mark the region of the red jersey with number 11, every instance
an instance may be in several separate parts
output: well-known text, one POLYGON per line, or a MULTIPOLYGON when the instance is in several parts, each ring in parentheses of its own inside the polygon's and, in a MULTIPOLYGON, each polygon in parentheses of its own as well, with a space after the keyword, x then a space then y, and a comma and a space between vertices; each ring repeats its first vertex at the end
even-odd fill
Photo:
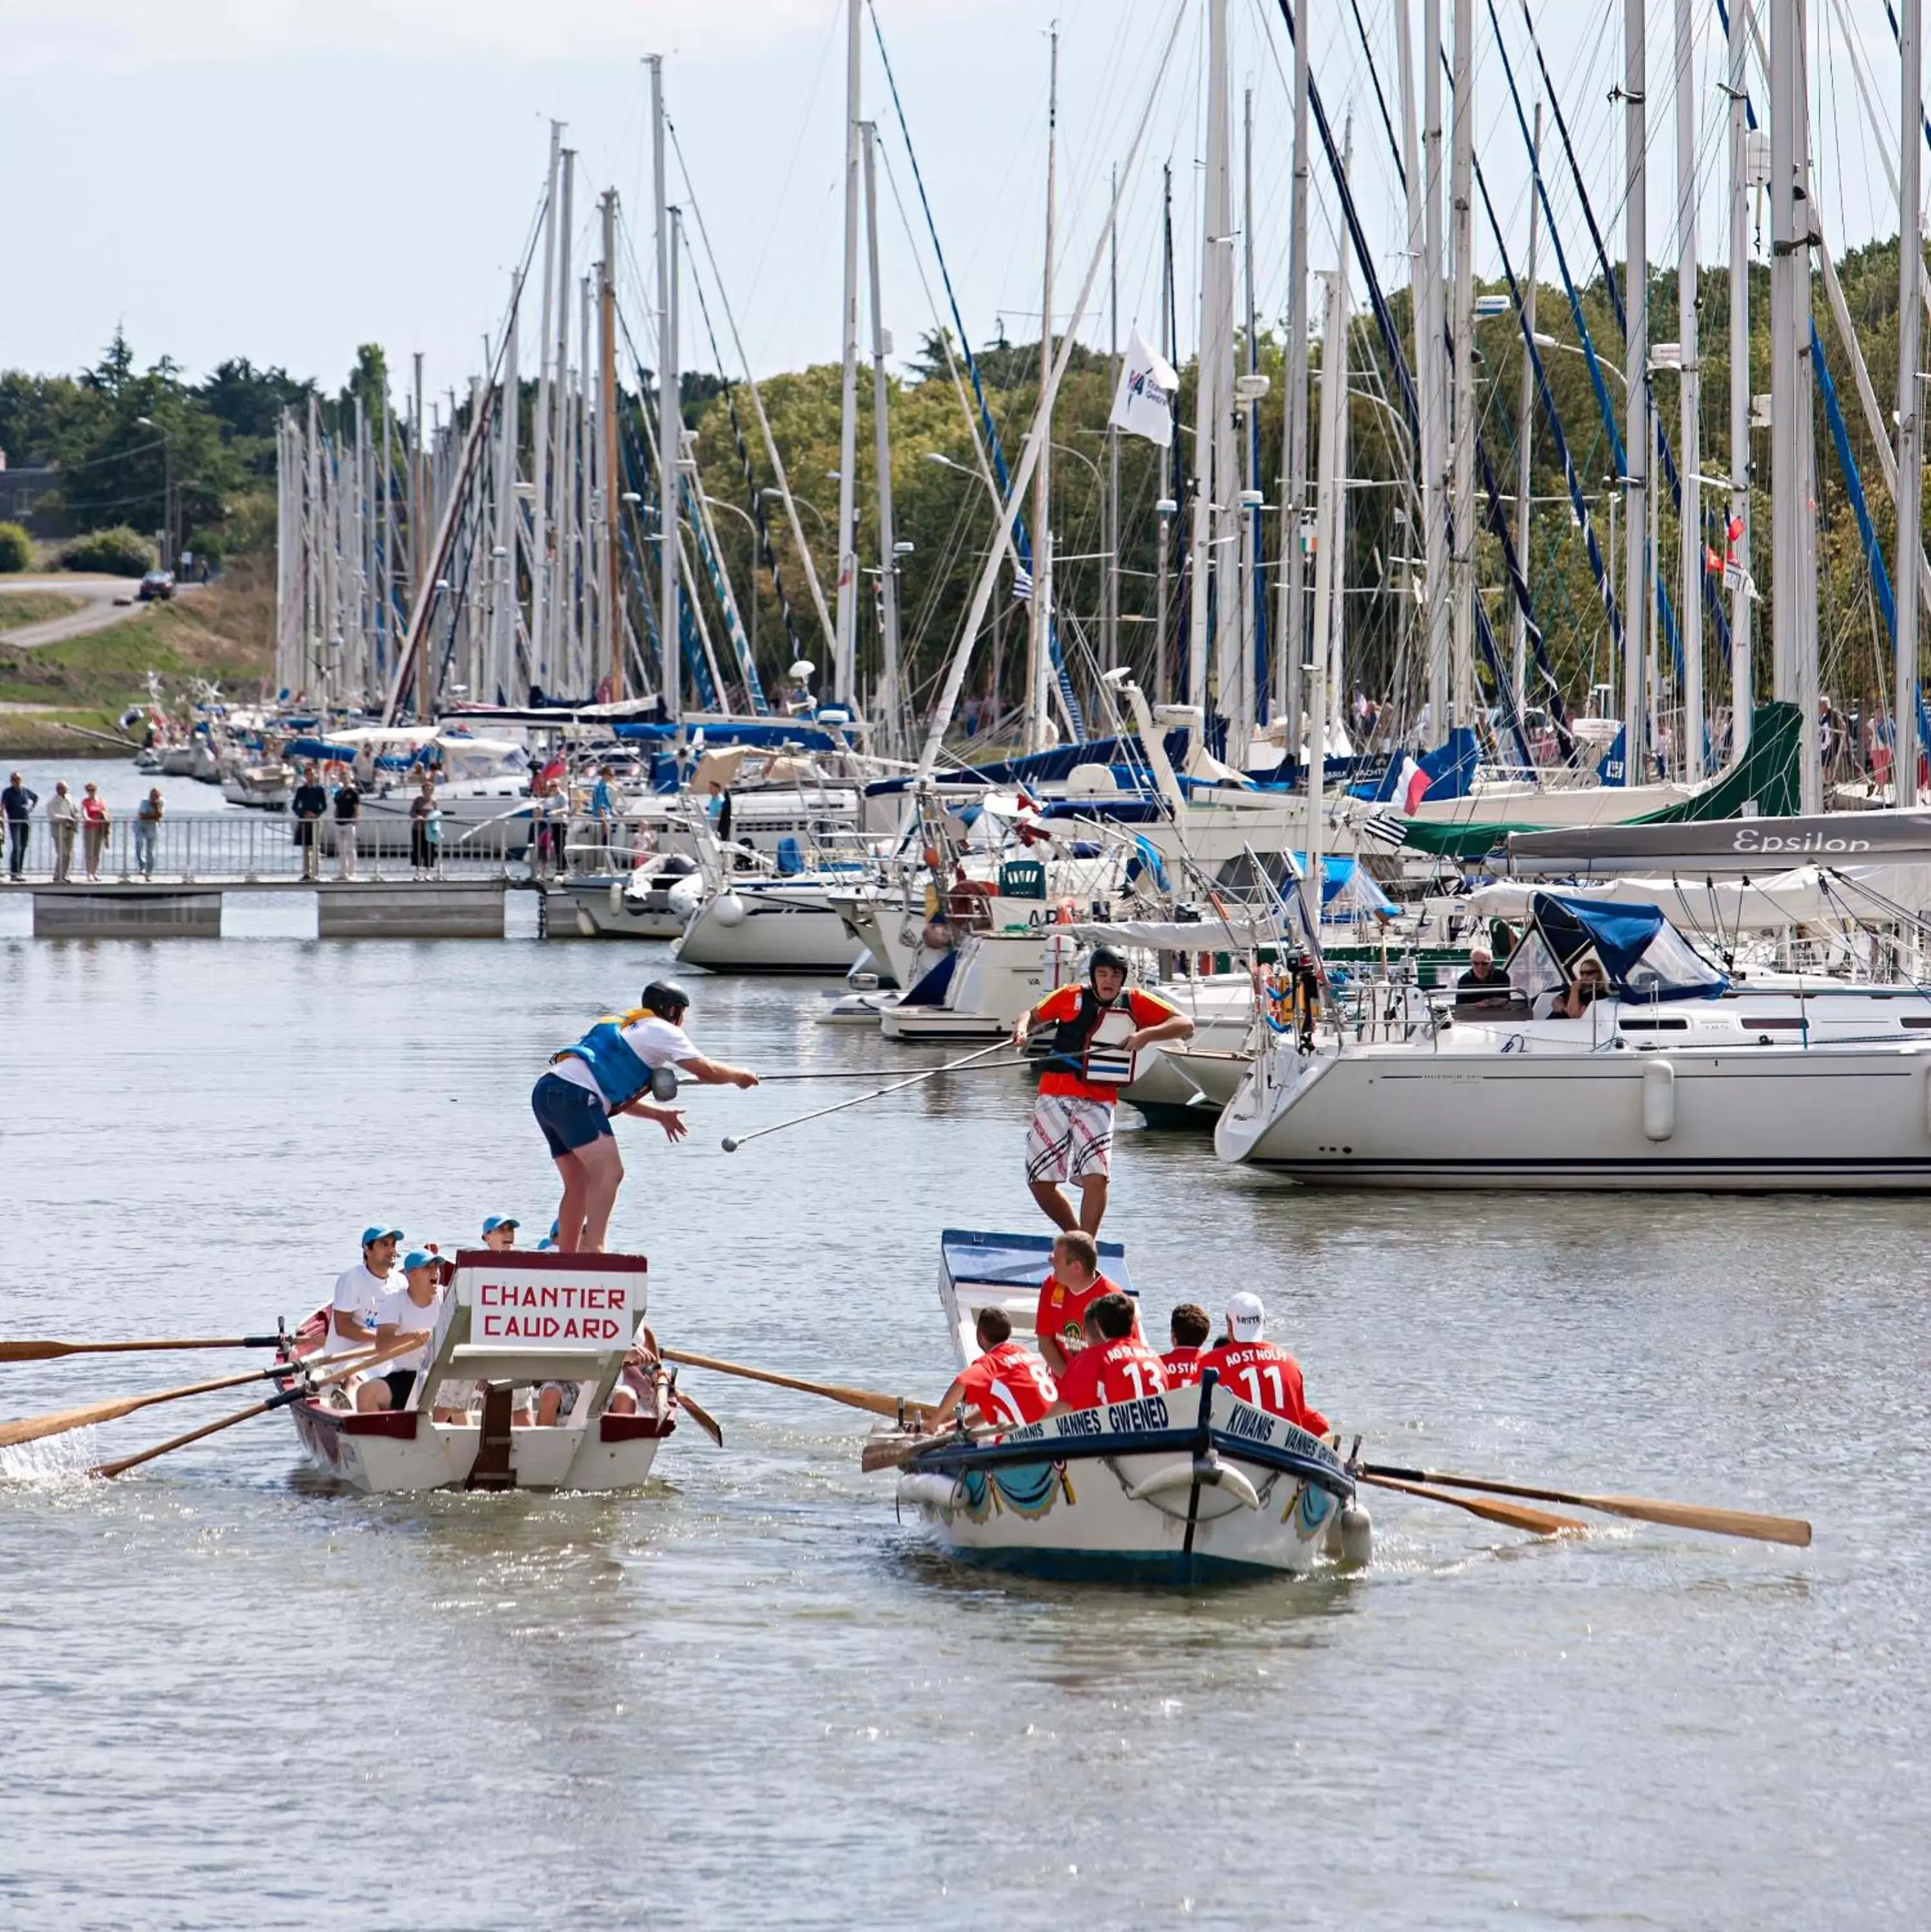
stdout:
POLYGON ((1215 1369, 1221 1384, 1251 1406, 1293 1423, 1317 1436, 1326 1434, 1329 1426, 1326 1418, 1306 1403, 1300 1365, 1290 1353, 1271 1342, 1263 1341, 1229 1344, 1205 1353, 1200 1359, 1200 1370, 1215 1369))
POLYGON ((1159 1358, 1134 1335, 1121 1340, 1092 1345, 1073 1356, 1064 1375, 1058 1378, 1059 1400, 1071 1412, 1133 1400, 1165 1392, 1169 1386, 1159 1358))

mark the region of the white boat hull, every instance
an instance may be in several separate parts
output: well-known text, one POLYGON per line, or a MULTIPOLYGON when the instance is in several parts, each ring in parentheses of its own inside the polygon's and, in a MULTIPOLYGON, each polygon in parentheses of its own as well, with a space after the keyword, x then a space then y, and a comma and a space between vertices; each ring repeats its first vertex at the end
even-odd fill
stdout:
MULTIPOLYGON (((298 1438, 311 1463, 326 1474, 369 1493, 406 1493, 468 1486, 482 1438, 480 1424, 443 1424, 417 1409, 355 1414, 308 1401, 290 1406, 298 1438)), ((600 1491, 635 1487, 647 1480, 662 1439, 675 1429, 675 1422, 646 1417, 600 1416, 573 1426, 518 1428, 512 1431, 508 1483, 491 1485, 528 1490, 600 1491)))
POLYGON ((1248 1406, 1223 1388, 1214 1390, 1211 1451, 1203 1462, 1198 1424, 1201 1390, 1192 1387, 1138 1402, 1052 1418, 1002 1438, 995 1454, 929 1454, 899 1477, 900 1516, 920 1522, 938 1549, 960 1560, 1046 1576, 1137 1579, 1188 1585, 1221 1577, 1304 1574, 1321 1561, 1351 1480, 1326 1446, 1287 1422, 1248 1406), (1026 1460, 1026 1444, 1040 1443, 1040 1459, 1026 1460))
POLYGON ((1456 1029, 1442 1044, 1332 1048, 1308 1057, 1279 1045, 1258 1060, 1221 1114, 1215 1134, 1218 1154, 1311 1185, 1413 1188, 1877 1192, 1931 1190, 1931 1046, 1700 1046, 1662 1052, 1635 1050, 1610 1036, 1597 1051, 1551 1047, 1524 1028, 1527 1050, 1499 1050, 1505 1029, 1456 1029))
POLYGON ((819 887, 737 884, 705 900, 692 916, 674 948, 680 963, 713 972, 842 974, 853 968, 866 954, 819 887))

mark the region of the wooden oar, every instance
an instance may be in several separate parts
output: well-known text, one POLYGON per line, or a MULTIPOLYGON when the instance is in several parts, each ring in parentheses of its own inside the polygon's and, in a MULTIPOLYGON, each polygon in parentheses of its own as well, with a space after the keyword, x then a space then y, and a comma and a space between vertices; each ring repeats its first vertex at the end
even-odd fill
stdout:
MULTIPOLYGON (((105 1424, 148 1407, 236 1387, 289 1372, 285 1364, 245 1371, 232 1376, 39 1415, 0 1425, 0 1448, 10 1448, 77 1429, 105 1424)), ((312 1367, 331 1367, 352 1360, 346 1354, 308 1365, 312 1367)))
POLYGON ((86 1354, 276 1347, 288 1339, 278 1334, 238 1337, 168 1339, 92 1342, 76 1342, 55 1340, 0 1340, 0 1362, 38 1360, 86 1354))
POLYGON ((1812 1540, 1812 1526, 1805 1520, 1635 1497, 1573 1492, 1425 1470, 1367 1464, 1368 1474, 1584 1508, 1625 1517, 1713 1533, 1808 1547, 1812 1540))
POLYGON ((867 1438, 861 1452, 861 1470, 866 1474, 902 1466, 932 1448, 966 1442, 977 1444, 990 1441, 1023 1426, 1012 1422, 973 1425, 962 1438, 956 1430, 943 1430, 934 1433, 867 1438))
POLYGON ((724 1438, 721 1425, 698 1403, 686 1393, 677 1389, 673 1392, 676 1405, 684 1410, 718 1447, 723 1447, 724 1438))
POLYGON ((1391 1476, 1376 1474, 1359 1467, 1354 1472, 1359 1480, 1383 1488, 1458 1508, 1483 1519, 1541 1536, 1587 1528, 1581 1520, 1506 1504, 1487 1502, 1461 1496, 1391 1476))
MULTIPOLYGON (((308 1386, 299 1385, 264 1401, 125 1458, 94 1467, 88 1473, 95 1476, 112 1478, 163 1455, 262 1414, 307 1398, 310 1392, 308 1386)), ((371 1370, 420 1344, 405 1340, 316 1380, 314 1388, 332 1386, 366 1370, 371 1370)))
POLYGON ((708 1370, 818 1396, 851 1407, 896 1420, 903 1415, 922 1417, 927 1412, 924 1405, 878 1392, 800 1378, 668 1348, 660 1350, 662 1358, 685 1366, 708 1370))

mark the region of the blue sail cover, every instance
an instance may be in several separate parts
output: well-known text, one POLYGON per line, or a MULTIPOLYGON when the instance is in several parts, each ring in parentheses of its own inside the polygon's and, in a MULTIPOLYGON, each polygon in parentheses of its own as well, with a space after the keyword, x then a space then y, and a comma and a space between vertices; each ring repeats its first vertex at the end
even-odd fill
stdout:
POLYGON ((1644 1002, 1719 997, 1729 987, 1728 976, 1702 958, 1654 905, 1583 899, 1538 892, 1530 898, 1530 921, 1565 975, 1572 978, 1582 959, 1593 956, 1620 997, 1644 1002))

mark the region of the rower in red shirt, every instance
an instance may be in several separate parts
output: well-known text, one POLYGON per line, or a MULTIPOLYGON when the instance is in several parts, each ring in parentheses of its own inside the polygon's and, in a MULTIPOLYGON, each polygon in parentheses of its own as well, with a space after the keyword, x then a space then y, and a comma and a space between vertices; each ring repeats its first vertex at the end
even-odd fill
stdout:
POLYGON ((1117 1292, 1099 1297, 1086 1312, 1088 1346, 1075 1355, 1065 1374, 1058 1379, 1058 1397, 1051 1413, 1065 1414, 1164 1394, 1168 1386, 1160 1359, 1146 1345, 1137 1330, 1137 1313, 1131 1298, 1117 1292))
POLYGON ((1228 1342, 1199 1358, 1199 1370, 1216 1370, 1220 1383, 1251 1406, 1287 1420, 1319 1437, 1329 1432, 1327 1419, 1305 1402, 1302 1370, 1293 1355, 1262 1337, 1266 1312, 1258 1296, 1242 1291, 1230 1296, 1225 1313, 1228 1342))
POLYGON ((941 1420, 950 1423, 959 1404, 969 1404, 987 1421, 1018 1425, 1035 1421, 1047 1414, 1057 1394, 1053 1378, 1040 1360, 1022 1343, 1012 1339, 1011 1321, 1002 1309, 990 1306, 980 1312, 975 1330, 982 1352, 953 1382, 937 1406, 941 1420))
POLYGON ((1172 1312, 1170 1324, 1173 1347, 1161 1358, 1170 1390, 1198 1383, 1202 1353, 1211 1333, 1211 1322, 1203 1306, 1191 1303, 1179 1305, 1172 1312))
POLYGON ((1086 1345, 1085 1318, 1092 1305, 1105 1294, 1121 1292, 1118 1286, 1099 1271, 1098 1244, 1091 1234, 1076 1229, 1059 1236, 1051 1248, 1051 1270, 1041 1287, 1035 1312, 1035 1331, 1042 1356, 1055 1377, 1064 1374, 1071 1358, 1086 1345))

